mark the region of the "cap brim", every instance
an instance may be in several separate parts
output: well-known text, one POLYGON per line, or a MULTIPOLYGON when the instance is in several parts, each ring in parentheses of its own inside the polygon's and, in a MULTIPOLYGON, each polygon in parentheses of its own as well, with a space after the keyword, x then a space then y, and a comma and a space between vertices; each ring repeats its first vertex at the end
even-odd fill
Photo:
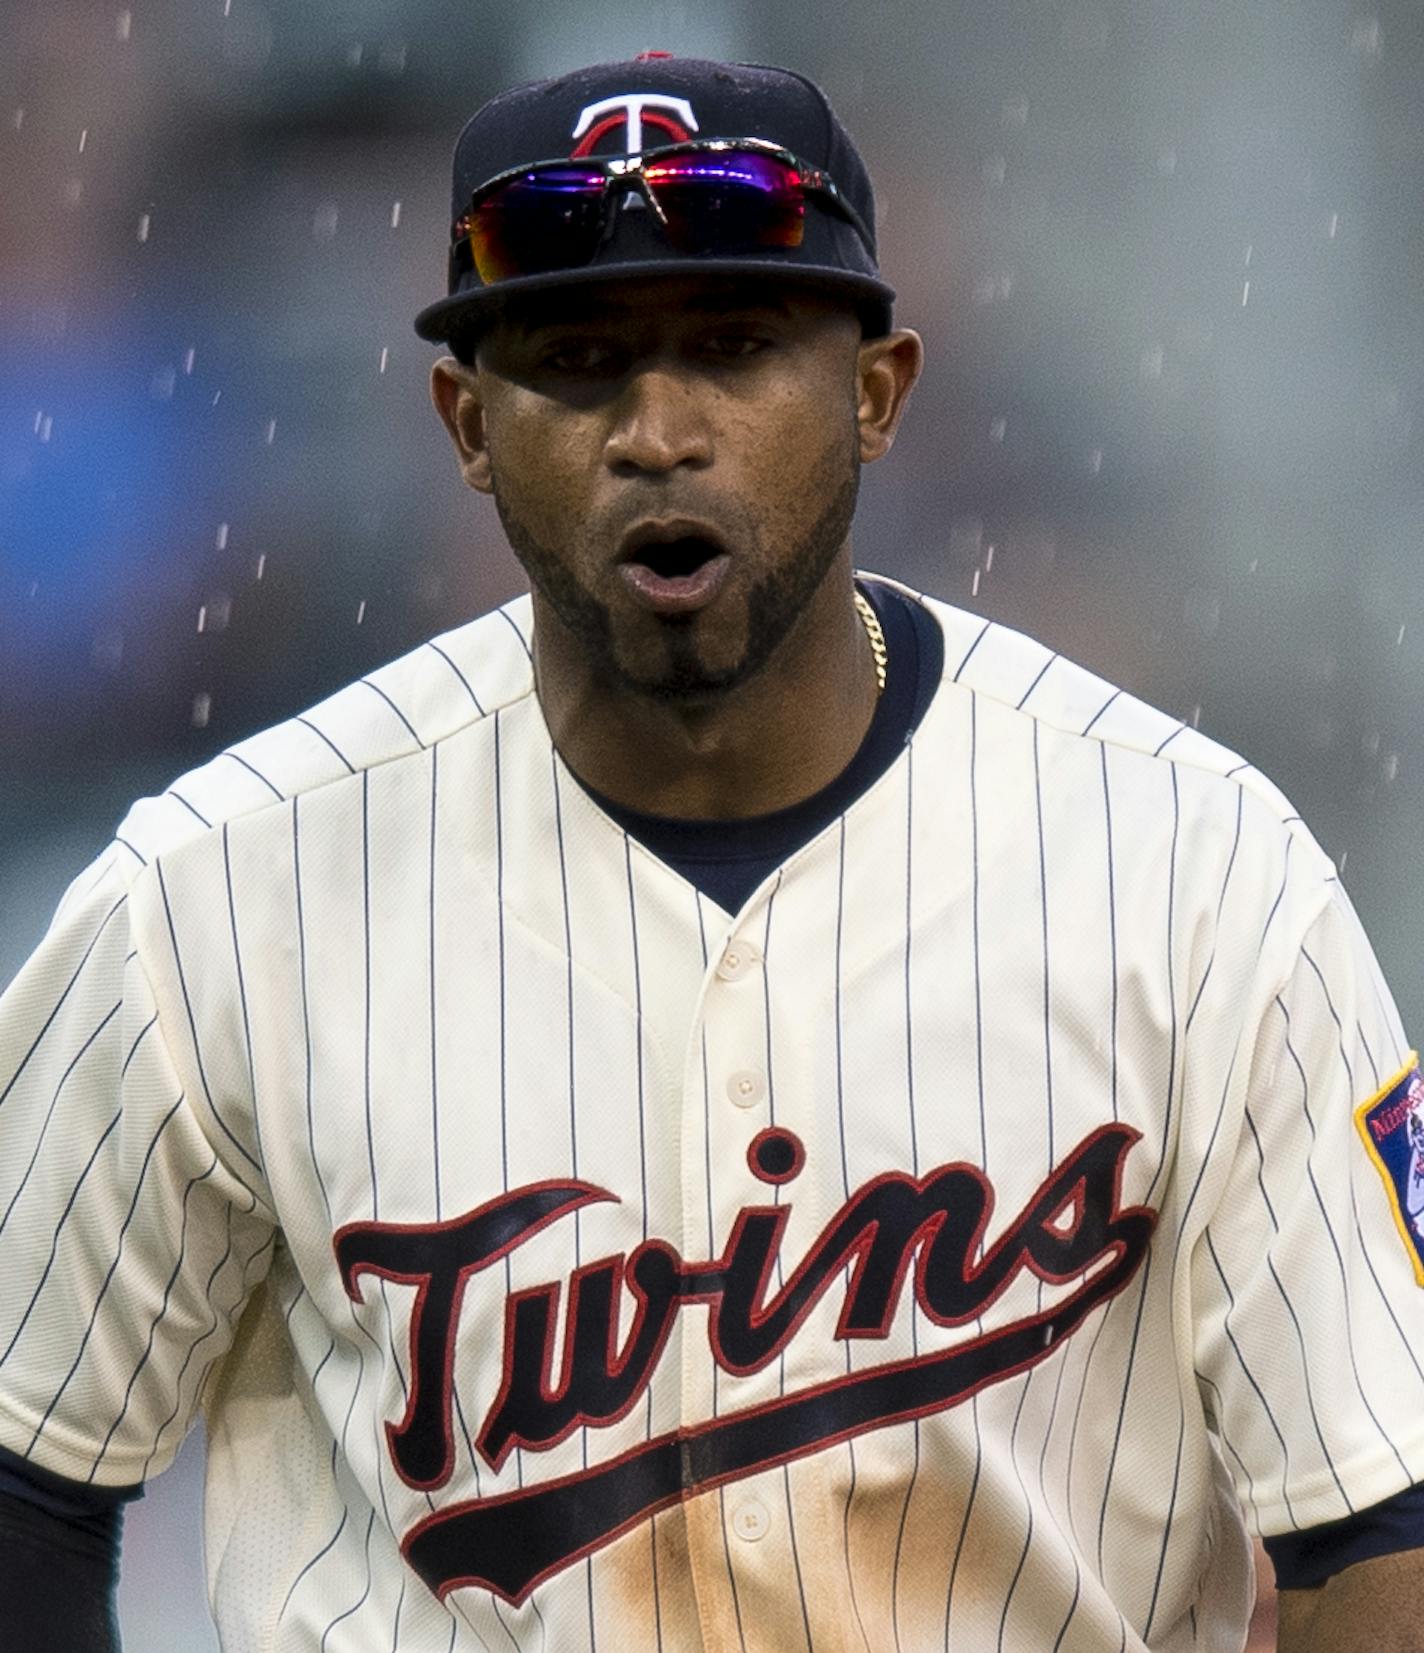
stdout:
POLYGON ((888 329, 895 292, 891 287, 871 277, 832 267, 751 259, 745 257, 693 259, 686 258, 650 259, 556 271, 509 280, 492 287, 452 295, 425 307, 414 320, 416 334, 431 342, 444 342, 467 327, 489 324, 510 299, 553 289, 669 276, 728 275, 807 286, 843 294, 848 304, 881 320, 888 329))

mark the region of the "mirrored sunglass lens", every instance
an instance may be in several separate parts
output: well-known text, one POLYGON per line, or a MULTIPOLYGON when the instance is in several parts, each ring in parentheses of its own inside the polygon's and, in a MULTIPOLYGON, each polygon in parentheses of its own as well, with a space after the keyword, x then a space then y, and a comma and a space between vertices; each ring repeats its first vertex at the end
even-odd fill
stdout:
POLYGON ((589 263, 598 245, 605 176, 601 170, 571 167, 527 173, 510 180, 478 203, 473 212, 469 238, 475 266, 485 284, 589 263))
POLYGON ((800 176, 793 166, 772 156, 750 151, 723 151, 670 156, 647 165, 644 174, 667 219, 667 234, 682 251, 703 252, 763 247, 795 248, 802 244, 805 222, 805 205, 800 176))

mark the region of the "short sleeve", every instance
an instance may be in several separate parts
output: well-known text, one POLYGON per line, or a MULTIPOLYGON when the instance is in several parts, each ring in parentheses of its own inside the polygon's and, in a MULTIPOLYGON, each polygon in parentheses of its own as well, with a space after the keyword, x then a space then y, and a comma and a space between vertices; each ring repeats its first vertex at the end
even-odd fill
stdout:
POLYGON ((1339 1520, 1424 1479, 1424 1300, 1392 1195, 1363 1140, 1358 1117, 1372 1101, 1406 1089, 1416 1062, 1361 926, 1341 887, 1336 883, 1254 1033, 1244 1114, 1225 1188, 1192 1258, 1197 1371, 1204 1403, 1245 1508, 1261 1535, 1280 1534, 1339 1520))
POLYGON ((259 1199, 223 1162, 200 1125, 167 1046, 153 995, 128 926, 129 894, 115 850, 72 885, 47 936, 0 999, 0 1446, 71 1481, 130 1486, 167 1467, 191 1423, 207 1372, 227 1347, 244 1303, 269 1263, 275 1233, 259 1199))

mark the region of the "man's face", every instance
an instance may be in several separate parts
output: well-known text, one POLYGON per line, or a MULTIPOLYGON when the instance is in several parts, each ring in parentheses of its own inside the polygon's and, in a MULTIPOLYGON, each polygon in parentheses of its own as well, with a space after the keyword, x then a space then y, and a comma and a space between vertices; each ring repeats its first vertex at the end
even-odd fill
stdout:
POLYGON ((848 309, 805 289, 725 279, 679 277, 566 289, 513 309, 482 341, 474 370, 485 415, 488 477, 506 533, 532 584, 600 677, 644 694, 689 703, 712 699, 756 673, 782 642, 847 540, 859 484, 858 382, 859 323, 848 309))

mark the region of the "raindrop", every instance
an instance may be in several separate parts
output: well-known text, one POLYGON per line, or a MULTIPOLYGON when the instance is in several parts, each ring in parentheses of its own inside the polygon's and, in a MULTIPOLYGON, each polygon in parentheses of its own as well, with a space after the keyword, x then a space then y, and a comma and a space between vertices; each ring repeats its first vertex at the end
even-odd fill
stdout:
POLYGON ((81 132, 78 145, 78 153, 83 154, 86 148, 89 133, 88 128, 83 128, 81 132))
POLYGON ((52 416, 46 415, 38 429, 40 443, 49 443, 51 435, 53 422, 52 416))
POLYGON ((218 403, 222 394, 221 390, 217 390, 214 394, 211 405, 215 407, 218 403))
POLYGON ((256 566, 255 577, 256 581, 260 583, 264 577, 267 558, 266 552, 259 555, 256 566))
POLYGON ((1245 249, 1244 260, 1245 266, 1249 267, 1251 263, 1253 254, 1254 244, 1247 244, 1245 249))
POLYGON ((1339 219, 1339 212, 1331 214, 1328 227, 1328 239, 1335 240, 1337 231, 1339 219))
POLYGON ((383 347, 381 351, 379 366, 379 373, 385 374, 388 362, 389 352, 388 347, 383 347))
POLYGON ((1242 302, 1242 307, 1246 307, 1249 298, 1250 288, 1250 282, 1249 280, 1244 283, 1242 302))
POLYGON ((390 226, 393 230, 399 226, 401 216, 402 204, 401 200, 395 200, 392 205, 390 222, 390 226))
POLYGON ((14 130, 18 132, 22 129, 24 122, 26 112, 24 107, 17 107, 14 112, 12 119, 12 125, 14 130))
POLYGON ((1338 869, 1342 874, 1345 869, 1348 857, 1348 850, 1341 852, 1338 863, 1338 869))
POLYGON ((193 371, 196 357, 196 352, 195 347, 190 347, 185 353, 183 369, 185 375, 191 375, 193 371))
POLYGON ((198 611, 196 631, 201 634, 206 630, 207 617, 207 605, 201 605, 198 611))
POLYGON ((1193 729, 1199 729, 1202 708, 1199 703, 1193 706, 1191 721, 1191 725, 1193 729))
POLYGON ((199 729, 207 728, 210 720, 212 707, 211 694, 204 692, 195 696, 192 706, 191 717, 192 726, 199 729))
POLYGON ((1384 765, 1384 779, 1389 783, 1393 783, 1398 775, 1400 763, 1400 754, 1396 752, 1391 752, 1384 765))
POLYGON ((1402 646, 1406 633, 1407 628, 1405 624, 1401 624, 1396 641, 1396 647, 1402 646))
POLYGON ((1090 473, 1096 475, 1101 472, 1103 461, 1103 450, 1094 448, 1089 455, 1088 466, 1090 473))
POLYGON ((127 41, 131 38, 132 12, 127 10, 119 13, 116 19, 116 38, 121 41, 127 41))
POLYGON ((229 537, 229 523, 225 521, 219 524, 216 535, 216 550, 221 551, 226 549, 229 537))
POLYGON ((366 611, 367 604, 365 599, 362 599, 359 604, 356 615, 356 623, 358 626, 363 623, 366 611))
POLYGON ((150 213, 143 213, 139 219, 137 229, 137 239, 140 244, 146 243, 149 237, 151 218, 150 213))
POLYGON ((976 304, 987 304, 1008 299, 1012 293, 1015 279, 1013 272, 1006 272, 1000 275, 991 275, 976 282, 973 291, 973 299, 976 304))
POLYGON ((266 423, 264 439, 266 445, 270 446, 274 443, 277 425, 276 419, 272 418, 266 423))
POLYGON ((994 544, 990 544, 987 548, 986 557, 984 568, 986 574, 992 570, 995 552, 994 544))
POLYGON ((223 14, 225 18, 230 16, 232 0, 224 0, 224 5, 223 14))
POLYGON ((37 594, 39 587, 39 582, 36 580, 31 582, 27 590, 27 597, 33 599, 37 594))
POLYGON ((991 442, 998 444, 1003 443, 1007 430, 1007 418, 1000 417, 992 421, 989 430, 989 437, 991 442))
POLYGON ((973 573, 971 589, 971 596, 977 597, 979 593, 981 580, 981 572, 977 567, 973 573))

